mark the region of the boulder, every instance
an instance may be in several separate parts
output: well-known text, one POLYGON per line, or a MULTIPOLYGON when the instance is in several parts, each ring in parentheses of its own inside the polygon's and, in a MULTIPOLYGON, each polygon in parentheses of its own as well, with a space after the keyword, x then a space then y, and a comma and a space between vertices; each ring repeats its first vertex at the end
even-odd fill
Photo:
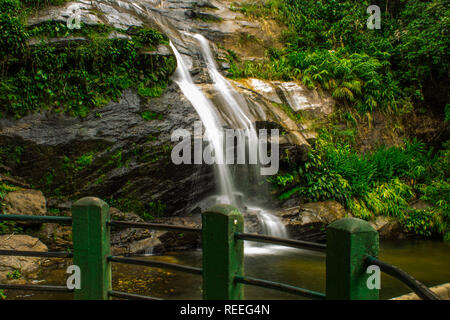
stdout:
MULTIPOLYGON (((196 233, 188 232, 184 233, 172 232, 165 232, 157 236, 161 244, 154 246, 154 253, 161 253, 169 251, 192 249, 197 248, 201 246, 201 239, 200 234, 196 233)), ((180 217, 174 217, 160 218, 152 222, 159 223, 188 227, 197 228, 201 228, 201 214, 195 214, 190 216, 180 217)))
POLYGON ((309 89, 300 83, 294 82, 269 81, 251 78, 240 81, 246 86, 246 87, 260 94, 272 102, 279 104, 283 103, 287 105, 295 112, 302 111, 310 114, 316 117, 320 117, 328 115, 333 112, 335 102, 330 94, 313 89, 309 89))
MULTIPOLYGON (((7 274, 16 270, 20 270, 21 274, 25 276, 28 274, 38 271, 41 265, 45 259, 41 258, 29 257, 0 256, 0 281, 6 280, 7 274)), ((47 246, 38 239, 27 235, 10 235, 0 235, 0 250, 36 251, 43 252, 48 251, 47 246)))
POLYGON ((23 215, 46 215, 46 200, 42 192, 38 190, 25 189, 21 190, 14 191, 7 193, 4 199, 5 209, 8 214, 23 215))
POLYGON ((374 220, 369 222, 374 228, 374 229, 378 231, 380 239, 405 239, 405 234, 403 228, 400 222, 396 219, 390 217, 382 216, 377 216, 374 220))
POLYGON ((327 225, 336 220, 346 217, 348 214, 343 206, 339 203, 335 201, 331 200, 327 201, 302 204, 291 208, 281 209, 278 213, 291 238, 295 239, 318 242, 323 242, 326 238, 325 230, 327 225))

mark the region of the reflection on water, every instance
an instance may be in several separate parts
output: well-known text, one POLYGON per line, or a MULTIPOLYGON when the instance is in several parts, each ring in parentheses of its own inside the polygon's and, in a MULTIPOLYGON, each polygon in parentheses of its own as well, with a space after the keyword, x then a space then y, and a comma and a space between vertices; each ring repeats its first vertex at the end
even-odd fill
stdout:
MULTIPOLYGON (((269 245, 264 247, 246 247, 245 269, 246 275, 290 284, 317 291, 324 292, 325 288, 325 255, 315 252, 269 245)), ((113 264, 113 289, 168 299, 201 299, 201 277, 194 275, 154 268, 117 264, 113 264)), ((450 281, 450 243, 427 241, 397 241, 381 243, 380 258, 403 269, 428 286, 432 286, 450 281)), ((165 256, 154 256, 147 258, 163 261, 201 267, 201 251, 172 253, 165 256)), ((381 298, 385 299, 401 295, 411 291, 400 282, 388 276, 383 275, 381 281, 381 298)), ((299 299, 299 297, 271 290, 245 286, 245 295, 246 299, 299 299)), ((70 294, 27 293, 16 295, 9 291, 9 298, 30 299, 72 299, 70 294)), ((42 277, 47 280, 45 284, 64 284, 67 275, 63 269, 56 270, 46 270, 42 277)))

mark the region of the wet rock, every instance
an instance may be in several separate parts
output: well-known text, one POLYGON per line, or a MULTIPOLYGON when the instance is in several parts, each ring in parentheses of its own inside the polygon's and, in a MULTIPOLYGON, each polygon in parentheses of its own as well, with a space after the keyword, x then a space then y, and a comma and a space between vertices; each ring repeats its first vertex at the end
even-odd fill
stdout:
POLYGON ((306 112, 317 117, 325 116, 331 113, 334 108, 335 102, 329 94, 315 90, 309 89, 300 83, 294 82, 268 81, 252 78, 240 81, 250 89, 256 91, 270 101, 277 103, 283 103, 287 105, 295 112, 301 111, 306 112))
MULTIPOLYGON (((200 234, 196 233, 186 232, 182 233, 174 232, 166 232, 158 236, 158 238, 161 243, 155 246, 153 252, 157 253, 161 253, 169 251, 178 250, 182 250, 198 248, 201 246, 201 239, 200 234)), ((170 217, 157 219, 153 222, 195 228, 201 228, 201 215, 193 215, 189 216, 173 218, 170 217)))
POLYGON ((396 219, 390 217, 382 216, 377 216, 374 221, 368 221, 374 228, 374 229, 378 231, 380 239, 405 239, 406 235, 400 222, 396 219))
POLYGON ((20 190, 14 191, 7 193, 3 200, 5 204, 5 210, 8 214, 23 215, 46 215, 46 200, 42 192, 38 190, 29 189, 20 190))
MULTIPOLYGON (((8 175, 6 175, 0 174, 0 182, 5 182, 11 185, 23 188, 30 188, 30 185, 25 182, 21 177, 12 177, 8 175)), ((12 171, 9 168, 7 172, 12 171)))
POLYGON ((329 201, 301 204, 294 207, 282 209, 278 211, 278 215, 281 217, 282 223, 286 226, 289 236, 294 239, 318 242, 324 242, 326 239, 325 229, 328 224, 336 220, 346 217, 348 214, 343 206, 338 202, 330 200, 329 201))
POLYGON ((226 70, 230 69, 230 64, 225 62, 222 62, 221 64, 221 68, 224 70, 226 70))
POLYGON ((19 120, 4 118, 0 120, 0 145, 18 145, 24 149, 20 165, 14 163, 13 173, 36 185, 42 184, 42 178, 48 171, 54 176, 52 188, 65 187, 65 194, 76 193, 75 198, 94 195, 101 198, 118 197, 129 197, 132 189, 134 200, 146 203, 153 201, 160 201, 166 205, 166 213, 176 214, 179 210, 183 211, 187 203, 213 190, 212 168, 195 165, 174 165, 170 158, 170 150, 174 144, 171 140, 171 135, 174 130, 183 128, 192 131, 194 122, 199 120, 198 114, 173 83, 166 90, 161 97, 149 101, 141 99, 134 90, 126 90, 118 102, 112 102, 104 108, 93 110, 83 119, 49 113, 37 113, 26 116, 19 120), (67 185, 67 173, 64 168, 64 156, 74 158, 80 157, 87 152, 94 152, 95 156, 91 165, 82 172, 72 177, 71 183, 67 185), (117 153, 128 160, 127 164, 115 162, 108 167, 104 167, 117 153), (160 115, 157 119, 149 121, 144 120, 141 115, 145 111, 152 112, 160 115), (198 183, 194 193, 192 186, 198 183))
MULTIPOLYGON (((0 281, 3 282, 6 278, 8 273, 13 272, 19 269, 21 274, 26 276, 28 274, 38 271, 41 265, 45 259, 41 258, 28 257, 0 256, 0 281)), ((10 235, 0 235, 0 250, 36 251, 41 252, 47 252, 47 247, 39 239, 26 235, 10 235)))
POLYGON ((192 19, 196 18, 197 17, 197 13, 193 10, 186 10, 185 13, 186 17, 192 19))
POLYGON ((218 9, 218 7, 213 4, 209 1, 196 1, 195 4, 195 6, 201 8, 218 9))
POLYGON ((28 20, 28 25, 33 26, 50 20, 59 22, 66 23, 70 17, 75 15, 79 17, 81 23, 89 25, 94 25, 102 23, 102 20, 98 17, 96 12, 91 4, 91 1, 79 1, 77 2, 69 2, 61 6, 51 6, 44 8, 38 12, 30 16, 28 20))

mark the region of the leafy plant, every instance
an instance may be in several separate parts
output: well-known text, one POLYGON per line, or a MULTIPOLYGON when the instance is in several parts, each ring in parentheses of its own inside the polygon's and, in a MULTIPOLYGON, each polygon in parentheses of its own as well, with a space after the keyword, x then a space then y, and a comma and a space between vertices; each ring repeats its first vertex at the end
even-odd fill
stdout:
POLYGON ((376 216, 381 215, 390 216, 398 219, 405 226, 406 230, 425 236, 436 234, 448 237, 450 222, 449 215, 450 209, 449 156, 449 143, 444 144, 444 149, 436 154, 425 148, 424 144, 416 140, 406 141, 403 147, 381 147, 371 152, 361 155, 349 144, 343 141, 336 135, 324 130, 319 136, 314 146, 310 151, 307 161, 286 173, 282 173, 270 179, 277 189, 281 201, 295 195, 299 196, 308 201, 320 201, 332 199, 341 203, 349 209, 353 215, 365 219, 371 219, 376 216), (410 201, 419 198, 433 206, 428 210, 414 210, 410 208, 410 201))
POLYGON ((15 269, 14 271, 8 273, 7 275, 7 279, 20 279, 22 276, 21 271, 19 269, 15 269))
MULTIPOLYGON (((382 19, 382 30, 369 30, 366 26, 368 1, 363 1, 307 0, 303 1, 285 0, 269 0, 264 2, 248 1, 231 7, 251 18, 263 20, 274 19, 287 27, 280 39, 286 48, 278 49, 269 48, 264 61, 260 62, 239 61, 238 57, 228 55, 231 67, 230 71, 235 78, 252 77, 272 79, 292 79, 300 81, 309 88, 321 87, 331 92, 340 105, 346 107, 351 106, 362 114, 376 110, 385 112, 402 114, 411 110, 414 102, 418 106, 428 97, 431 104, 435 104, 433 97, 440 94, 439 81, 446 81, 450 63, 448 52, 449 43, 450 11, 446 9, 447 4, 445 0, 420 1, 421 0, 383 2, 382 19), (427 97, 423 89, 424 85, 428 86, 427 97)), ((444 105, 439 104, 434 108, 443 111, 444 105)))
POLYGON ((155 112, 148 111, 144 111, 141 115, 143 119, 147 121, 156 120, 161 120, 163 115, 155 112))
MULTIPOLYGON (((135 28, 127 32, 133 39, 110 38, 109 34, 113 31, 126 34, 126 31, 103 25, 92 26, 82 25, 80 30, 70 30, 64 23, 52 21, 29 27, 25 26, 26 11, 23 6, 29 5, 33 2, 22 3, 11 0, 0 0, 0 7, 4 7, 8 10, 0 15, 0 113, 14 115, 17 119, 32 111, 48 109, 58 112, 64 112, 74 116, 85 117, 90 109, 101 107, 112 100, 117 101, 124 89, 135 87, 142 96, 153 97, 161 95, 166 86, 169 77, 175 69, 176 65, 174 57, 141 54, 141 52, 152 50, 161 43, 167 43, 167 38, 157 31, 144 28, 135 28), (87 41, 73 42, 65 46, 46 42, 47 37, 66 37, 71 35, 83 36, 87 41), (33 38, 35 44, 27 44, 28 38, 33 38)), ((36 7, 46 4, 62 3, 62 1, 38 1, 36 7)))

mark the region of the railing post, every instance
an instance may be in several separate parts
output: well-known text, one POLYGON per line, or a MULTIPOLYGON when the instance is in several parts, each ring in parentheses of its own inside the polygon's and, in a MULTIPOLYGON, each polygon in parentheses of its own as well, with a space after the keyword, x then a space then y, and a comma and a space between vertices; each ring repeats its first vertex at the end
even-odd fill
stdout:
POLYGON ((326 267, 326 298, 334 300, 378 300, 379 296, 379 289, 368 289, 367 280, 370 274, 367 274, 364 261, 366 256, 370 255, 377 258, 379 247, 378 232, 367 222, 363 220, 354 218, 345 218, 329 224, 327 232, 326 267))
POLYGON ((75 289, 75 300, 104 300, 109 299, 108 293, 111 289, 111 266, 107 259, 110 254, 110 227, 106 225, 109 218, 109 207, 105 202, 100 199, 92 197, 87 197, 79 200, 72 205, 72 223, 74 264, 80 267, 81 275, 81 289, 75 289))
POLYGON ((238 210, 229 205, 215 205, 202 214, 202 233, 203 255, 203 298, 206 300, 239 300, 243 299, 243 285, 234 281, 235 275, 243 275, 244 250, 243 245, 243 241, 235 239, 235 232, 243 232, 244 228, 243 216, 238 210))

